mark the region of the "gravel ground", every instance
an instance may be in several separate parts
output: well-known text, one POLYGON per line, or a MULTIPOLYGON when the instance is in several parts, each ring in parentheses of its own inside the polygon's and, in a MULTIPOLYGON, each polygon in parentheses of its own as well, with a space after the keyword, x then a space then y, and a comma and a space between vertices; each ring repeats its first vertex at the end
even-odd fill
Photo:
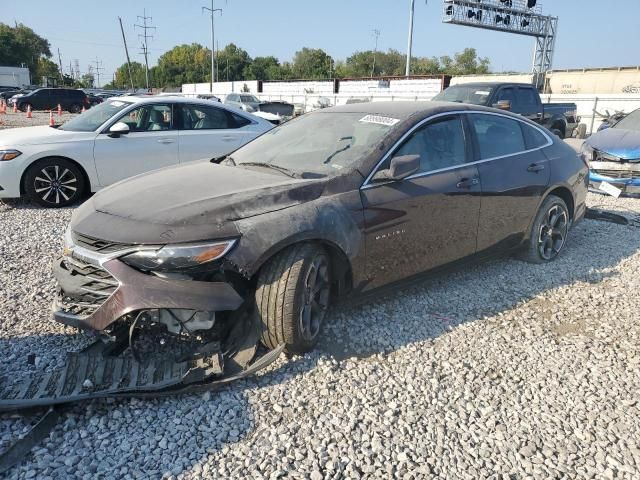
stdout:
MULTIPOLYGON (((51 434, 21 465, 9 471, 9 478, 65 479, 132 478, 311 478, 496 478, 558 478, 633 479, 640 478, 640 333, 637 292, 640 288, 640 229, 595 221, 585 221, 574 229, 564 255, 552 265, 533 266, 511 259, 497 260, 428 280, 358 306, 341 306, 332 310, 320 350, 304 357, 282 358, 259 376, 239 382, 221 392, 151 401, 94 402, 72 408, 51 434)), ((53 286, 49 265, 61 249, 61 237, 72 210, 39 210, 17 203, 0 207, 0 375, 25 373, 36 367, 27 363, 27 355, 34 352, 39 368, 50 368, 62 360, 64 351, 88 341, 48 319, 53 286)), ((0 451, 27 429, 32 419, 0 414, 0 451)), ((590 205, 640 214, 640 199, 618 199, 590 194, 590 205)))
MULTIPOLYGON (((27 118, 27 114, 19 111, 15 113, 8 109, 6 114, 0 114, 0 130, 10 128, 32 126, 45 125, 49 125, 49 111, 36 111, 32 112, 33 118, 27 118)), ((61 124, 78 115, 64 111, 60 117, 54 112, 53 116, 55 124, 61 124)))

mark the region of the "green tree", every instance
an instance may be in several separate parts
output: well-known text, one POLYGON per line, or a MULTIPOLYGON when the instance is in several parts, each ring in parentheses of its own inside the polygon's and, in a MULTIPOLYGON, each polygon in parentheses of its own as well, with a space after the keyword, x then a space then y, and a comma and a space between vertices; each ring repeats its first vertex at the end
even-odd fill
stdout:
POLYGON ((256 57, 244 70, 243 75, 245 80, 268 80, 279 79, 281 74, 279 61, 274 56, 269 56, 265 57, 256 57))
POLYGON ((184 44, 177 46, 166 52, 158 59, 158 64, 156 69, 154 69, 153 84, 160 87, 169 86, 180 86, 185 83, 199 83, 207 81, 210 77, 210 50, 197 43, 189 45, 184 44))
MULTIPOLYGON (((115 80, 103 86, 108 89, 125 89, 123 90, 131 89, 131 85, 127 63, 124 63, 115 70, 115 80)), ((145 71, 145 65, 135 61, 131 63, 131 70, 133 79, 134 89, 145 88, 146 84, 145 71)))
POLYGON ((60 73, 58 65, 44 56, 39 59, 33 76, 40 79, 40 83, 43 83, 45 77, 54 79, 59 82, 60 78, 60 73))
POLYGON ((219 71, 218 76, 219 81, 231 81, 244 80, 245 69, 247 69, 253 60, 246 51, 232 43, 229 44, 222 50, 217 53, 217 62, 219 71))
POLYGON ((28 68, 31 74, 33 83, 39 83, 41 80, 38 70, 38 65, 40 58, 44 57, 48 58, 51 57, 50 45, 48 41, 38 35, 30 28, 22 24, 17 24, 15 28, 0 22, 0 65, 13 66, 20 66, 23 64, 28 68))
POLYGON ((313 49, 305 47, 295 53, 293 61, 292 72, 294 77, 300 79, 325 79, 330 77, 333 59, 322 49, 313 49))
POLYGON ((455 54, 453 59, 447 55, 440 58, 441 68, 442 72, 446 74, 453 75, 482 74, 489 73, 490 62, 488 58, 484 57, 479 58, 475 48, 467 48, 462 52, 455 54))

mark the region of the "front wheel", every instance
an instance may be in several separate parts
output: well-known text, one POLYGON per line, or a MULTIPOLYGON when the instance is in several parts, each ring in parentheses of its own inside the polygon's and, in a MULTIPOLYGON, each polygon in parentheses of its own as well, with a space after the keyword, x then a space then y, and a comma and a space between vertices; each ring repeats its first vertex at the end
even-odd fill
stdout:
POLYGON ((284 343, 288 353, 304 353, 312 350, 317 343, 329 302, 330 292, 330 262, 327 253, 321 246, 307 243, 292 246, 270 259, 261 270, 255 295, 257 311, 262 325, 262 343, 268 348, 273 349, 284 343))
POLYGON ((78 104, 74 104, 70 106, 68 111, 71 113, 80 113, 82 109, 82 106, 78 104))
POLYGON ((52 158, 37 162, 28 169, 25 178, 24 188, 27 195, 34 203, 44 207, 56 208, 65 207, 72 204, 80 199, 84 192, 85 186, 84 176, 76 165, 64 158, 52 158))
POLYGON ((27 103, 23 103, 20 107, 20 109, 21 111, 26 113, 30 109, 33 111, 31 104, 27 103))
POLYGON ((542 204, 535 218, 527 247, 522 253, 522 259, 531 263, 541 264, 550 262, 556 259, 565 247, 570 224, 570 217, 565 201, 555 195, 549 195, 542 204))

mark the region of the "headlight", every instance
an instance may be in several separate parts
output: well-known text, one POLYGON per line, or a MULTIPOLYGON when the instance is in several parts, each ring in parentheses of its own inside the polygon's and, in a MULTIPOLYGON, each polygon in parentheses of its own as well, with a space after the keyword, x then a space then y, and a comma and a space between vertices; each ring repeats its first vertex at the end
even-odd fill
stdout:
POLYGON ((23 153, 19 151, 14 149, 7 149, 5 150, 0 150, 0 161, 7 161, 12 160, 21 155, 23 153))
POLYGON ((581 153, 580 154, 584 162, 588 164, 593 160, 595 149, 585 142, 584 142, 581 149, 581 153))
POLYGON ((129 254, 120 258, 124 263, 137 269, 145 271, 154 271, 169 272, 196 267, 212 262, 224 256, 234 245, 237 240, 229 240, 215 243, 184 245, 169 245, 156 250, 145 250, 129 254))

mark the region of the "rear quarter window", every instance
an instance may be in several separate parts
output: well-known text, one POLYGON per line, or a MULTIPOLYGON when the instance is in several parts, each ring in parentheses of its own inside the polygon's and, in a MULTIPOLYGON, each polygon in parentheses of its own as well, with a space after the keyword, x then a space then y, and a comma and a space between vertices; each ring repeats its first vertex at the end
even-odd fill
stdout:
POLYGON ((529 150, 545 147, 549 142, 548 138, 541 132, 537 128, 521 122, 521 126, 525 141, 526 148, 529 150))
POLYGON ((477 140, 480 153, 481 160, 513 155, 527 150, 523 133, 519 121, 498 115, 478 114, 471 114, 470 117, 477 140))

